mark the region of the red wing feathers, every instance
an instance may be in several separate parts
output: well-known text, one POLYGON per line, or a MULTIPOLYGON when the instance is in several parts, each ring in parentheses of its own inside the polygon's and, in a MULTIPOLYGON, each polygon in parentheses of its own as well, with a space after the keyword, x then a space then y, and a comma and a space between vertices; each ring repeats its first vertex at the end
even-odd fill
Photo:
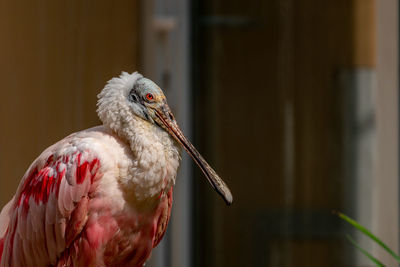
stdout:
POLYGON ((87 207, 94 182, 99 176, 100 161, 96 156, 86 150, 82 152, 76 152, 66 155, 50 155, 40 167, 39 158, 27 174, 19 187, 10 215, 10 222, 5 235, 0 240, 0 266, 24 266, 27 262, 31 266, 46 266, 55 264, 62 253, 81 232, 87 220, 87 207))

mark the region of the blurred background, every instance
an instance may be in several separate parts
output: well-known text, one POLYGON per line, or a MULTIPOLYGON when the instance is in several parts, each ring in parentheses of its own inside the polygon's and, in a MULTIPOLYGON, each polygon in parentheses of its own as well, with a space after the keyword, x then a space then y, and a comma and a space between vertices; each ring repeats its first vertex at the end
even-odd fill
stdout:
POLYGON ((171 107, 182 129, 231 188, 235 201, 231 207, 226 207, 191 160, 184 156, 175 190, 172 217, 166 236, 146 265, 151 267, 252 266, 372 266, 344 237, 349 234, 389 266, 397 266, 391 258, 332 215, 333 210, 345 212, 372 230, 397 252, 399 241, 399 141, 398 2, 394 0, 341 0, 331 1, 309 0, 253 0, 249 1, 231 0, 157 0, 75 1, 0 1, 0 95, 0 201, 1 207, 12 197, 21 178, 32 161, 47 147, 70 133, 99 124, 96 113, 96 96, 108 80, 124 71, 132 72, 137 70, 156 82, 165 90, 171 107))

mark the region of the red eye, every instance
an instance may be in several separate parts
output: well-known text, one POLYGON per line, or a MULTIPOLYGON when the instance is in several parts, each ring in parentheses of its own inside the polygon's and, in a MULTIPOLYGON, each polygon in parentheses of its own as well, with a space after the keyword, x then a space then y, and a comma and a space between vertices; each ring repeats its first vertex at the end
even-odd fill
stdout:
POLYGON ((149 94, 146 94, 146 99, 150 101, 154 99, 153 95, 151 93, 147 93, 149 94))

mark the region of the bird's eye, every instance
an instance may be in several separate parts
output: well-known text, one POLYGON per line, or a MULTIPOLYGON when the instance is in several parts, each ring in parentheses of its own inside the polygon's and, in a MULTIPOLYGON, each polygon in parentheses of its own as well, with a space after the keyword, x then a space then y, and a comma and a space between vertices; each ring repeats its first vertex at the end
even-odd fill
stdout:
POLYGON ((155 98, 154 97, 151 93, 147 93, 146 96, 146 100, 151 101, 155 98))

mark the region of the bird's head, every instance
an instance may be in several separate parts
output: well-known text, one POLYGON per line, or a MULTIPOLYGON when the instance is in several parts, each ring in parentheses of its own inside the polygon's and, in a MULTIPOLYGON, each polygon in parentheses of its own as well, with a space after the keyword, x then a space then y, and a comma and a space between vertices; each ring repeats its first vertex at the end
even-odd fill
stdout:
POLYGON ((224 182, 209 165, 185 136, 180 129, 167 103, 166 98, 162 90, 155 83, 136 72, 131 74, 123 72, 120 77, 111 79, 99 95, 98 108, 98 113, 101 120, 112 129, 118 133, 122 131, 124 127, 128 127, 130 121, 136 117, 155 125, 166 131, 172 137, 184 148, 200 168, 211 185, 223 198, 228 205, 232 203, 233 199, 231 192, 224 182))

